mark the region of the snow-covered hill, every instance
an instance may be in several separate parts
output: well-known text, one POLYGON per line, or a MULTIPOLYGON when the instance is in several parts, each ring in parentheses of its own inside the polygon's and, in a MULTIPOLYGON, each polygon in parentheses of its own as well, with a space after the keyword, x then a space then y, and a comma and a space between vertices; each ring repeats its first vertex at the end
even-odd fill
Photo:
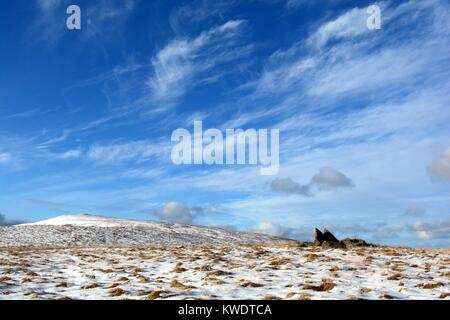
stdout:
POLYGON ((188 225, 148 221, 138 221, 86 215, 66 215, 39 222, 24 224, 12 227, 0 228, 0 247, 21 246, 85 246, 141 244, 150 245, 175 245, 192 244, 196 245, 211 244, 242 244, 265 243, 283 242, 287 240, 259 234, 244 232, 235 232, 217 228, 211 228, 188 225))

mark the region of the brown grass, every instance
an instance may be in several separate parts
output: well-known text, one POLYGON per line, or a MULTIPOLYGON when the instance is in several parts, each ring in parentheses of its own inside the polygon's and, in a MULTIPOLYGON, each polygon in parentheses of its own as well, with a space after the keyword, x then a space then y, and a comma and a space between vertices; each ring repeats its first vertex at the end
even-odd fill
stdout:
POLYGON ((315 254, 309 253, 310 254, 306 254, 305 257, 307 260, 307 262, 312 262, 316 260, 319 256, 315 254))
POLYGON ((290 260, 285 258, 281 258, 279 259, 275 259, 270 262, 270 265, 273 266, 279 266, 284 265, 290 263, 290 260))
POLYGON ((7 276, 2 276, 4 277, 0 277, 0 283, 6 283, 12 281, 12 278, 11 278, 7 276))
POLYGON ((115 288, 111 290, 110 291, 109 293, 111 297, 123 296, 122 295, 126 292, 123 289, 119 288, 115 288))
POLYGON ((161 297, 161 293, 163 293, 163 291, 155 290, 156 291, 151 291, 149 294, 146 298, 146 300, 153 300, 157 299, 161 297))
POLYGON ((439 297, 440 299, 444 299, 450 296, 450 292, 442 292, 439 297))
POLYGON ((297 293, 291 292, 289 292, 286 294, 286 298, 291 298, 297 293))
POLYGON ((434 289, 445 285, 441 282, 431 282, 429 283, 422 283, 417 285, 417 287, 424 289, 434 289))
POLYGON ((388 280, 392 280, 397 281, 401 279, 402 278, 402 274, 400 273, 396 273, 392 275, 387 278, 388 280))
POLYGON ((330 268, 329 271, 332 272, 336 272, 340 271, 340 268, 336 266, 334 266, 330 268))
POLYGON ((246 288, 250 287, 251 288, 256 288, 263 287, 264 285, 256 283, 249 281, 247 281, 243 283, 242 282, 241 286, 246 288))
POLYGON ((269 295, 268 295, 264 297, 263 300, 268 300, 266 301, 275 300, 281 300, 281 298, 275 296, 269 295))
POLYGON ((331 279, 323 279, 321 284, 319 285, 306 284, 302 287, 307 290, 311 290, 323 292, 331 291, 335 286, 335 285, 331 279))
POLYGON ((194 287, 185 285, 177 280, 177 279, 173 278, 175 279, 172 279, 171 283, 171 287, 173 288, 190 289, 194 287))
POLYGON ((299 300, 311 300, 311 296, 309 294, 305 293, 304 293, 300 295, 298 299, 299 300))
POLYGON ((171 272, 178 273, 182 273, 188 270, 180 266, 176 266, 171 272))
POLYGON ((26 283, 31 282, 31 278, 27 277, 23 277, 20 281, 22 283, 26 283))
POLYGON ((207 274, 205 278, 215 277, 220 276, 230 275, 232 273, 221 270, 217 270, 207 273, 207 274))
POLYGON ((394 297, 386 293, 384 293, 378 297, 381 299, 386 299, 390 300, 395 298, 394 297))
POLYGON ((82 289, 86 289, 84 290, 89 289, 93 289, 98 287, 100 286, 96 283, 92 283, 92 284, 85 285, 80 288, 82 289))
POLYGON ((196 267, 195 270, 204 271, 211 271, 212 269, 213 268, 209 265, 203 265, 200 267, 196 267))
POLYGON ((68 288, 69 286, 67 282, 61 282, 57 285, 56 286, 56 287, 61 288, 68 288))
POLYGON ((101 269, 100 271, 104 273, 113 273, 113 270, 111 269, 101 269))

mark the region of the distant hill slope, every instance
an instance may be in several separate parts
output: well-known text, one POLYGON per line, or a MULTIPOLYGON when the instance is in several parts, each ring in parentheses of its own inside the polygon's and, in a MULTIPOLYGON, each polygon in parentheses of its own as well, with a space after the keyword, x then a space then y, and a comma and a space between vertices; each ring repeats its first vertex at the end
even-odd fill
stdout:
POLYGON ((245 232, 235 232, 217 228, 211 228, 188 225, 149 221, 139 221, 87 215, 68 215, 38 222, 9 227, 0 228, 0 247, 21 246, 33 246, 37 247, 54 246, 87 246, 110 245, 128 245, 132 244, 151 245, 176 245, 249 244, 285 242, 290 240, 273 237, 267 235, 245 232))

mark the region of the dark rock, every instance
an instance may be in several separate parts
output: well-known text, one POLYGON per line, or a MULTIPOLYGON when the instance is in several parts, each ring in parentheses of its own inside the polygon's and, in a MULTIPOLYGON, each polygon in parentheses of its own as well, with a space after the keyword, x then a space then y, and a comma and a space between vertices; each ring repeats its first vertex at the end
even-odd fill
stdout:
POLYGON ((365 241, 361 239, 353 239, 347 238, 341 241, 347 248, 361 247, 365 247, 370 245, 365 241))
POLYGON ((336 241, 324 241, 322 244, 322 248, 325 249, 346 249, 346 247, 344 243, 336 241))
POLYGON ((329 230, 325 228, 323 234, 322 233, 323 239, 323 241, 338 242, 340 241, 329 231, 329 230))
POLYGON ((315 231, 315 240, 314 242, 319 244, 320 245, 322 244, 324 240, 323 235, 323 234, 320 230, 316 228, 315 231))

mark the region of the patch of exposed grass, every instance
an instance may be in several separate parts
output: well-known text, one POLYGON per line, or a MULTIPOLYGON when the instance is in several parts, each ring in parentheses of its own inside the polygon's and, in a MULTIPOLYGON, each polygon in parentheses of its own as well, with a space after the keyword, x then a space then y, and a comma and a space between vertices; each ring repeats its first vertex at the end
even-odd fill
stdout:
POLYGON ((163 291, 155 290, 153 291, 151 291, 146 298, 146 300, 154 300, 160 298, 162 293, 163 293, 163 291))
POLYGON ((286 294, 286 298, 291 298, 297 293, 291 292, 289 292, 286 294))
POLYGON ((427 289, 434 289, 445 285, 441 282, 430 282, 428 283, 422 283, 417 285, 418 288, 427 289))
POLYGON ((273 266, 278 266, 285 265, 291 262, 289 261, 291 260, 284 258, 278 258, 280 259, 275 259, 270 262, 270 265, 273 266))
POLYGON ((250 281, 246 281, 242 283, 241 286, 247 288, 257 288, 262 287, 265 285, 257 283, 255 283, 250 281))
POLYGON ((386 278, 389 280, 397 281, 401 279, 402 279, 402 274, 400 273, 396 273, 392 275, 391 275, 388 277, 386 278))
POLYGON ((80 288, 86 290, 88 289, 92 289, 97 288, 100 286, 96 283, 92 283, 92 284, 85 285, 80 288))
POLYGON ((311 290, 315 291, 324 292, 331 291, 335 286, 335 285, 331 279, 322 279, 322 283, 319 285, 306 284, 302 287, 307 290, 311 290))
POLYGON ((125 292, 124 290, 118 287, 116 288, 115 288, 109 291, 109 295, 112 297, 122 296, 125 292))

